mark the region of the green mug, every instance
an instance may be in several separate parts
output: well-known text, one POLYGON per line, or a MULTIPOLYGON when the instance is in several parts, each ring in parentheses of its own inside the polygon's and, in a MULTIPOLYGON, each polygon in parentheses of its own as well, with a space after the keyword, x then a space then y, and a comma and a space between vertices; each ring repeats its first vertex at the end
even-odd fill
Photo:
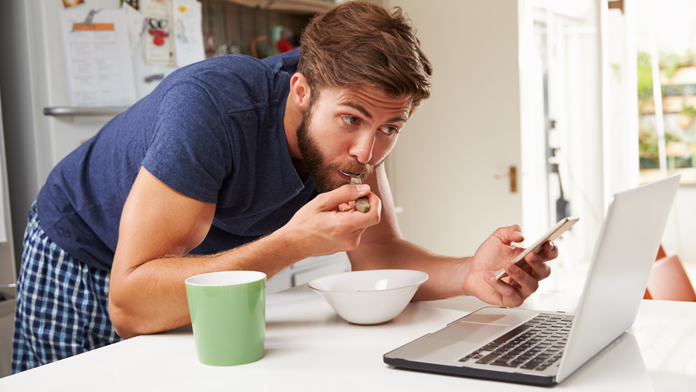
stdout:
POLYGON ((262 358, 264 354, 266 284, 266 274, 253 271, 227 271, 203 274, 191 277, 185 280, 189 308, 198 357, 201 363, 214 366, 226 366, 239 365, 254 362, 262 358))

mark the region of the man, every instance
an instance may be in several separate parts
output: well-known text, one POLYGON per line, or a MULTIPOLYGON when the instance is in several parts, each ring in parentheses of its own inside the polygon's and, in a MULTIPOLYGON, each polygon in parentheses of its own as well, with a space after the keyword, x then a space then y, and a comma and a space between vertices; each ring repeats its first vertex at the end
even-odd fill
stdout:
POLYGON ((313 20, 303 35, 301 53, 297 50, 261 61, 244 56, 226 56, 205 61, 172 73, 155 91, 105 126, 96 136, 63 160, 52 172, 30 213, 18 287, 13 371, 19 371, 137 335, 170 330, 190 323, 184 280, 193 275, 222 270, 256 270, 271 277, 298 260, 347 250, 353 269, 402 268, 425 270, 431 277, 416 294, 416 301, 472 294, 491 304, 518 307, 551 272, 544 262, 556 257, 557 249, 548 243, 540 255, 529 254, 525 271, 507 262, 521 251, 510 244, 524 240, 517 225, 499 229, 469 259, 437 256, 400 238, 389 187, 382 163, 393 147, 405 123, 421 101, 429 96, 431 68, 409 23, 398 9, 392 13, 369 3, 347 2, 313 20), (366 196, 371 208, 365 213, 356 210, 354 200, 366 196), (492 273, 504 266, 510 277, 506 282, 492 280, 492 273), (366 179, 366 185, 348 185, 352 175, 366 179))

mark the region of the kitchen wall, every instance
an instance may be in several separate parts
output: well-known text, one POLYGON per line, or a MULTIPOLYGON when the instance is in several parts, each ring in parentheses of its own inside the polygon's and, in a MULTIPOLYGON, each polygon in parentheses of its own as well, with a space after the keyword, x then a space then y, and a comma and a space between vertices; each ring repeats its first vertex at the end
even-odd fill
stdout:
POLYGON ((412 20, 425 53, 433 64, 433 89, 431 97, 422 103, 399 136, 399 140, 386 165, 396 205, 403 210, 398 216, 400 228, 405 238, 440 254, 460 256, 469 255, 498 227, 522 223, 521 192, 511 192, 507 174, 510 166, 516 166, 521 177, 521 135, 518 39, 518 9, 516 1, 448 1, 426 2, 415 0, 392 0, 384 3, 386 7, 400 6, 412 20))

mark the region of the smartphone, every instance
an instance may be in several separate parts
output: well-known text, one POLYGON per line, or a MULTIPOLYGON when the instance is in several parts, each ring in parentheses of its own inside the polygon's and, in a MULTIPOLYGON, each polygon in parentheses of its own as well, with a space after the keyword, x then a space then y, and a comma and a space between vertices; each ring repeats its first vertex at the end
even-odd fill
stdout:
MULTIPOLYGON (((521 266, 525 263, 524 259, 527 254, 532 251, 535 253, 539 253, 546 242, 550 242, 555 240, 576 223, 581 218, 577 217, 566 217, 561 220, 550 230, 531 245, 528 247, 511 262, 517 266, 521 266)), ((495 274, 495 279, 499 280, 507 275, 504 269, 502 269, 495 274)))

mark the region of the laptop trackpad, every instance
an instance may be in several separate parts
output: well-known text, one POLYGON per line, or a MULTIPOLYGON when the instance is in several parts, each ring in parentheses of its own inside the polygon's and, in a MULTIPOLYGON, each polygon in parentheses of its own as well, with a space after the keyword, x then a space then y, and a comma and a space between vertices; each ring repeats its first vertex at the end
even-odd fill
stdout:
POLYGON ((463 342, 483 343, 506 329, 510 328, 510 325, 489 324, 466 322, 462 321, 453 324, 439 331, 428 336, 430 338, 463 342))

